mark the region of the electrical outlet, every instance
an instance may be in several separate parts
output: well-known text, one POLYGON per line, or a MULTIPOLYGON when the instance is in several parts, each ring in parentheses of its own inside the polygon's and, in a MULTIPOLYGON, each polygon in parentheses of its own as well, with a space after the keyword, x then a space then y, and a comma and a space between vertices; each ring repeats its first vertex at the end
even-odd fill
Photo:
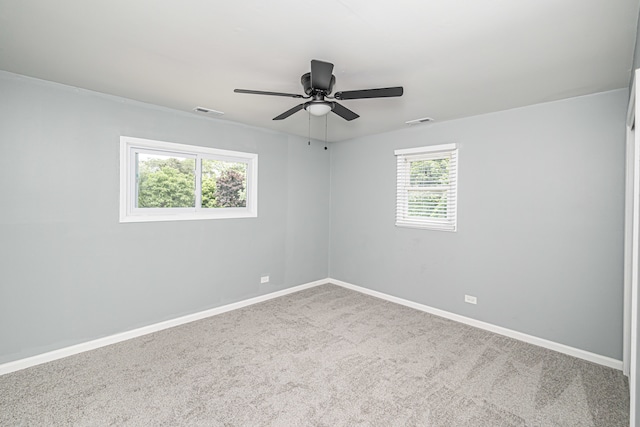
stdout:
POLYGON ((477 304, 477 299, 475 296, 465 295, 464 301, 467 303, 473 304, 477 304))
POLYGON ((260 279, 260 283, 268 283, 269 281, 269 276, 262 276, 260 279))

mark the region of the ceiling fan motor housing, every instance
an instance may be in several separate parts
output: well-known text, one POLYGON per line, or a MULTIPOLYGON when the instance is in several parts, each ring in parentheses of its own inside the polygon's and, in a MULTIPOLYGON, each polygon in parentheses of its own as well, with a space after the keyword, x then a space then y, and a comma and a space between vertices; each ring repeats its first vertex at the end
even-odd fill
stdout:
POLYGON ((325 95, 331 94, 335 81, 335 76, 331 74, 331 78, 329 86, 327 90, 322 90, 314 89, 311 85, 311 73, 309 72, 302 75, 301 80, 301 84, 303 85, 304 91, 308 96, 312 96, 317 93, 321 92, 325 95))

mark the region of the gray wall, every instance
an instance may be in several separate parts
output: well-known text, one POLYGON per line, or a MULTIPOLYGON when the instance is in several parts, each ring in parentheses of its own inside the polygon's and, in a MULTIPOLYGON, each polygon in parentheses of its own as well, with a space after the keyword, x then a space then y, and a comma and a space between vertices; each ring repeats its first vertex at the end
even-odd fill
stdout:
POLYGON ((621 90, 454 121, 414 127, 395 132, 332 144, 328 154, 319 143, 308 147, 305 139, 193 115, 0 72, 0 201, 0 364, 323 278, 328 276, 610 357, 621 359, 624 142, 627 91, 621 90), (119 135, 259 153, 259 218, 120 224, 118 220, 119 135), (451 233, 399 228, 394 226, 395 184, 395 149, 457 141, 460 147, 459 232, 451 233), (463 303, 464 293, 479 297, 477 307, 463 303), (271 284, 259 285, 259 276, 270 274, 271 284))
POLYGON ((318 143, 309 147, 304 139, 166 109, 0 72, 0 242, 0 363, 7 362, 327 277, 328 271, 329 156, 318 143), (259 218, 122 224, 118 223, 119 183, 119 137, 123 135, 259 153, 259 218), (260 275, 270 274, 271 283, 260 286, 260 275))
POLYGON ((424 125, 335 144, 331 148, 331 221, 330 274, 333 278, 620 360, 622 356, 624 164, 626 90, 620 90, 447 122, 424 125), (452 233, 395 227, 395 149, 454 142, 459 144, 459 232, 452 233), (477 306, 463 303, 465 293, 479 298, 477 306))

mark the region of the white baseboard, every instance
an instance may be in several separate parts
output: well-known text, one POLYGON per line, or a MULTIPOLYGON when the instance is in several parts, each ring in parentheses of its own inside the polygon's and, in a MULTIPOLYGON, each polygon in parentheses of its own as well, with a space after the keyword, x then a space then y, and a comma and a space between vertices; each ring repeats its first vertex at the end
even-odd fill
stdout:
POLYGON ((482 329, 525 342, 562 353, 578 358, 619 370, 622 370, 623 365, 622 361, 593 353, 551 341, 526 334, 456 314, 411 301, 396 297, 338 280, 329 278, 327 282, 355 291, 409 307, 441 317, 482 329))
POLYGON ((120 333, 71 346, 11 362, 0 364, 0 375, 2 375, 37 365, 95 349, 177 326, 206 318, 269 300, 327 283, 327 278, 278 291, 230 304, 199 312, 120 333))
POLYGON ((329 283, 435 315, 502 335, 615 369, 622 370, 622 361, 533 336, 456 314, 359 286, 335 279, 327 278, 222 306, 113 335, 7 363, 0 364, 0 375, 5 374, 113 344, 191 322, 199 320, 234 310, 317 286, 329 283))

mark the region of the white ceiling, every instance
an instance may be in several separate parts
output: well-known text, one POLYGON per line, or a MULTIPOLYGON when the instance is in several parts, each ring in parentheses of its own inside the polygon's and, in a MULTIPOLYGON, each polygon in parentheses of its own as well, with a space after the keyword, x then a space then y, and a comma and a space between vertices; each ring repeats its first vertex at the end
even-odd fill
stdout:
MULTIPOLYGON (((341 101, 362 117, 349 123, 332 113, 328 117, 328 140, 336 141, 405 127, 404 121, 428 116, 441 121, 624 87, 629 83, 640 0, 266 0, 121 0, 99 1, 75 0, 0 0, 0 69, 186 111, 201 106, 226 112, 223 119, 304 136, 308 134, 308 116, 304 110, 280 122, 270 119, 300 103, 299 99, 233 93, 234 88, 303 93, 299 77, 310 70, 311 58, 335 63, 336 91, 404 85, 404 97, 398 98, 341 101)), ((324 139, 325 118, 311 118, 312 137, 324 139)))

